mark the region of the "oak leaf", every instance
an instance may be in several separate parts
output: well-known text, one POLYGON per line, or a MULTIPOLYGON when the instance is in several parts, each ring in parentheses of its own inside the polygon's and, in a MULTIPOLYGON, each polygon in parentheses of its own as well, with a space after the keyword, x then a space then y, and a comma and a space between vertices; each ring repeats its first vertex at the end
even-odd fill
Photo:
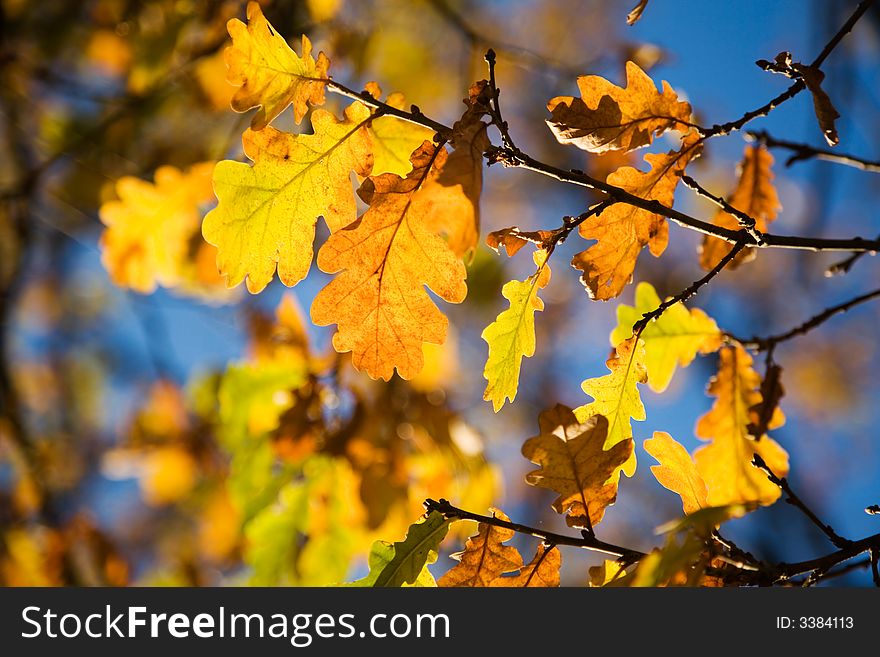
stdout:
POLYGON ((502 294, 510 303, 510 307, 498 315, 495 321, 488 325, 481 335, 488 345, 488 356, 483 373, 488 382, 483 396, 484 400, 491 400, 495 411, 499 411, 507 398, 513 403, 517 392, 522 358, 533 356, 536 348, 534 312, 544 310, 544 304, 537 293, 549 283, 551 272, 547 261, 547 251, 539 250, 533 254, 537 270, 534 274, 523 281, 514 280, 506 283, 502 289, 502 294))
POLYGON ((319 325, 338 324, 338 330, 332 341, 338 352, 352 351, 353 365, 374 378, 390 379, 395 369, 405 380, 414 377, 423 367, 422 342, 444 343, 448 322, 424 290, 426 285, 441 298, 452 303, 460 303, 467 294, 465 266, 442 238, 430 230, 430 213, 448 212, 451 208, 439 204, 424 184, 440 176, 447 159, 446 150, 427 141, 412 155, 413 171, 404 179, 392 174, 370 177, 358 192, 370 206, 355 224, 332 235, 318 252, 318 267, 328 273, 341 272, 315 297, 311 310, 312 320, 319 325))
POLYGON ((227 24, 227 30, 234 43, 223 52, 228 69, 227 80, 232 84, 239 87, 232 99, 232 108, 238 112, 245 112, 254 107, 260 108, 251 121, 251 130, 262 130, 289 105, 293 105, 296 124, 300 123, 310 107, 323 105, 330 61, 321 52, 316 61, 311 54, 311 43, 306 36, 302 36, 302 56, 297 56, 284 39, 266 20, 258 3, 251 1, 247 7, 247 25, 234 17, 227 24))
POLYGON ((829 146, 835 146, 840 142, 835 123, 840 114, 833 105, 829 97, 821 85, 825 77, 825 73, 816 67, 796 63, 791 66, 801 77, 812 96, 815 114, 820 128, 829 146))
MULTIPOLYGON (((608 450, 616 445, 630 440, 633 436, 631 420, 644 421, 646 417, 645 410, 636 384, 646 383, 648 375, 645 365, 646 350, 644 342, 633 337, 620 343, 616 348, 614 353, 605 363, 611 373, 604 376, 585 380, 582 384, 583 391, 595 401, 577 408, 574 412, 579 422, 586 422, 590 416, 603 415, 607 420, 608 426, 604 449, 608 450)), ((633 451, 624 464, 622 470, 628 476, 632 476, 636 467, 635 455, 633 451)))
POLYGON ((530 563, 525 565, 516 576, 501 577, 494 580, 489 586, 496 587, 523 588, 536 587, 560 587, 560 571, 562 559, 559 549, 554 546, 549 548, 542 543, 538 547, 535 555, 530 563))
POLYGON ((566 515, 567 526, 591 529, 603 519, 605 508, 615 503, 618 485, 614 475, 632 456, 634 442, 630 439, 618 442, 605 449, 609 422, 604 415, 593 415, 581 423, 570 408, 558 404, 553 408, 543 412, 539 416, 540 434, 527 440, 522 447, 522 455, 542 468, 526 474, 526 483, 560 493, 553 504, 555 512, 566 515))
MULTIPOLYGON (((523 566, 523 558, 515 547, 503 545, 516 534, 513 530, 481 522, 478 526, 478 533, 467 540, 463 551, 451 556, 459 560, 458 564, 441 577, 437 582, 438 587, 488 587, 505 573, 519 571, 523 566)), ((505 521, 510 519, 498 509, 491 509, 493 516, 505 521)))
POLYGON ((101 260, 115 284, 143 293, 151 293, 159 286, 172 288, 195 283, 189 256, 190 244, 197 234, 201 215, 200 208, 212 200, 211 179, 212 163, 207 162, 194 165, 185 172, 169 165, 156 169, 153 183, 129 176, 121 178, 116 182, 116 191, 119 199, 104 203, 100 210, 100 218, 107 228, 100 238, 101 260))
MULTIPOLYGON (((699 419, 696 428, 696 436, 711 443, 696 450, 694 456, 698 471, 708 485, 708 503, 712 506, 755 503, 768 506, 780 497, 780 488, 768 480, 765 474, 751 464, 754 453, 759 454, 778 477, 785 477, 788 471, 788 455, 778 444, 765 435, 758 440, 749 435, 750 409, 762 401, 759 389, 760 377, 752 368, 752 358, 740 345, 721 349, 718 374, 710 382, 707 392, 717 398, 710 411, 699 419)), ((778 407, 766 428, 771 429, 781 426, 785 420, 778 407)))
MULTIPOLYGON (((667 308, 661 316, 648 323, 640 335, 646 350, 645 363, 648 373, 648 385, 654 391, 660 393, 668 387, 677 366, 685 367, 690 364, 698 353, 705 354, 717 351, 721 345, 721 332, 714 320, 699 309, 688 310, 683 303, 679 302, 667 308)), ((645 314, 657 309, 662 303, 651 283, 642 282, 636 287, 634 307, 621 304, 617 307, 617 325, 610 337, 612 347, 632 336, 633 325, 645 314)))
MULTIPOLYGON (((738 182, 735 190, 728 200, 731 205, 755 220, 755 229, 760 232, 766 232, 771 221, 775 220, 781 207, 777 193, 773 183, 774 175, 771 170, 774 160, 767 148, 758 144, 746 147, 743 160, 738 164, 738 182)), ((705 236, 700 249, 700 265, 706 270, 711 270, 735 245, 714 236, 705 236)), ((740 229, 740 223, 738 218, 720 209, 713 218, 713 225, 729 229, 740 229)), ((754 259, 756 252, 754 248, 745 248, 727 265, 727 269, 734 269, 739 265, 754 259)))
MULTIPOLYGON (((424 141, 433 139, 434 131, 428 128, 392 115, 381 115, 371 121, 368 128, 371 134, 374 161, 372 175, 379 175, 383 173, 392 173, 404 177, 412 170, 411 155, 424 141)), ((400 93, 392 93, 383 101, 388 105, 397 109, 406 109, 405 97, 400 93)), ((383 93, 375 82, 368 82, 366 88, 374 98, 379 99, 383 93)))
POLYGON ((323 216, 331 231, 335 231, 353 222, 356 217, 356 201, 351 187, 350 172, 368 175, 372 167, 370 136, 363 128, 370 119, 370 111, 362 103, 354 103, 346 109, 344 121, 340 121, 327 111, 319 109, 311 115, 315 134, 289 134, 270 127, 260 131, 246 130, 243 136, 244 152, 254 165, 225 160, 218 163, 214 172, 214 188, 220 204, 204 218, 202 229, 205 239, 219 249, 217 263, 231 288, 246 279, 247 289, 254 294, 261 291, 271 280, 277 265, 279 279, 287 286, 295 285, 306 276, 311 264, 315 226, 318 216, 323 216))
POLYGON ((651 470, 658 482, 666 488, 676 493, 680 496, 685 514, 690 514, 707 506, 708 489, 705 482, 699 473, 693 460, 685 448, 666 432, 654 432, 652 439, 644 441, 644 449, 658 461, 659 465, 651 466, 651 470))
POLYGON ((561 96, 551 99, 546 106, 553 116, 546 122, 560 143, 571 144, 592 153, 601 153, 611 150, 631 150, 650 144, 654 138, 671 129, 687 130, 692 107, 686 102, 681 102, 667 82, 662 81, 662 93, 658 91, 650 77, 634 62, 628 61, 626 65, 627 87, 621 88, 599 76, 582 76, 576 80, 582 97, 561 96))
POLYGON ((632 578, 632 574, 627 574, 625 565, 617 560, 609 560, 605 559, 600 565, 590 567, 588 570, 590 580, 588 585, 591 587, 620 586, 628 586, 632 578))
MULTIPOLYGON (((659 257, 665 250, 668 239, 668 224, 662 216, 620 201, 605 209, 600 215, 581 224, 579 231, 582 238, 599 241, 573 257, 571 266, 584 272, 581 279, 592 299, 605 300, 617 297, 631 280, 640 251, 647 245, 654 256, 659 257)), ((664 154, 647 154, 644 159, 652 166, 648 173, 628 166, 622 167, 608 176, 607 182, 645 200, 656 201, 668 207, 672 205, 676 186, 688 163, 700 153, 700 142, 697 133, 691 133, 683 139, 681 149, 664 154)))
POLYGON ((353 583, 354 586, 389 587, 416 586, 435 586, 434 578, 426 566, 436 561, 440 544, 446 536, 450 523, 441 513, 434 511, 424 518, 410 526, 405 539, 392 544, 384 541, 376 541, 373 545, 369 557, 370 572, 367 576, 353 583))
POLYGON ((553 231, 542 230, 536 231, 523 231, 514 226, 490 232, 486 238, 486 244, 497 253, 500 253, 500 249, 503 245, 508 256, 512 257, 524 246, 528 243, 532 243, 542 249, 546 241, 552 237, 553 231))

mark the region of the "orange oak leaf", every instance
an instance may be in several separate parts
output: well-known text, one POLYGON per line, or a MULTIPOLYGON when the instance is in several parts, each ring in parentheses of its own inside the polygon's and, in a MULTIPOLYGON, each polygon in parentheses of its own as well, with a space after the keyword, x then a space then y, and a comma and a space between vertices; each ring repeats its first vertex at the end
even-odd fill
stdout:
MULTIPOLYGON (((100 240, 101 260, 115 284, 143 293, 152 293, 159 285, 170 288, 197 284, 197 271, 190 259, 190 248, 193 237, 197 237, 201 215, 200 208, 212 200, 211 177, 213 162, 195 164, 185 172, 171 166, 163 166, 157 169, 152 183, 135 177, 127 176, 119 179, 115 185, 119 199, 104 203, 100 210, 100 217, 106 228, 100 240)), ((205 280, 206 286, 220 281, 205 280)))
POLYGON ((522 454, 541 468, 526 474, 526 482, 530 485, 546 488, 560 494, 552 504, 555 511, 566 516, 568 526, 590 529, 603 519, 605 508, 615 503, 617 492, 617 481, 614 475, 632 455, 633 441, 629 438, 604 450, 609 422, 603 415, 593 415, 584 422, 579 422, 571 408, 558 404, 553 408, 543 412, 539 416, 540 434, 527 440, 522 447, 522 454))
MULTIPOLYGON (((769 223, 776 219, 781 206, 773 181, 774 177, 771 168, 774 161, 773 157, 763 145, 757 144, 745 148, 744 158, 738 166, 738 181, 736 189, 728 201, 731 206, 755 219, 755 228, 760 232, 767 231, 769 223)), ((705 236, 700 249, 700 265, 706 270, 711 270, 735 245, 714 236, 705 236)), ((714 225, 730 229, 740 229, 738 218, 720 209, 713 218, 714 225)), ((745 248, 726 266, 731 270, 740 265, 755 258, 755 248, 745 248)))
POLYGON ((252 130, 262 130, 289 105, 293 105, 295 122, 299 124, 311 106, 323 105, 325 88, 328 77, 329 59, 321 52, 316 61, 311 54, 311 43, 306 36, 302 36, 302 56, 297 56, 284 39, 266 20, 258 3, 253 1, 247 4, 247 25, 237 19, 231 19, 227 24, 227 30, 234 43, 223 52, 227 66, 227 80, 239 88, 231 100, 232 108, 239 113, 256 107, 260 108, 251 121, 252 130))
POLYGON ((508 256, 512 257, 524 246, 528 243, 532 243, 541 248, 543 248, 545 241, 552 237, 553 231, 542 230, 536 231, 523 231, 514 226, 490 232, 486 238, 486 244, 497 253, 500 253, 500 246, 504 247, 508 256))
POLYGON ((692 107, 686 102, 681 102, 667 82, 662 82, 663 91, 659 92, 650 77, 634 62, 628 61, 626 65, 627 87, 621 88, 599 76, 581 76, 577 81, 582 97, 561 96, 551 99, 547 106, 553 117, 546 122, 560 143, 571 144, 592 153, 601 153, 612 150, 631 150, 650 144, 655 137, 670 129, 687 130, 692 107))
MULTIPOLYGON (((654 257, 664 253, 668 239, 668 226, 665 218, 660 215, 619 201, 596 217, 580 225, 581 237, 599 242, 572 257, 572 266, 584 272, 581 279, 592 299, 607 300, 617 297, 631 280, 638 256, 643 247, 647 245, 654 257)), ((700 153, 699 135, 691 133, 683 139, 681 149, 664 154, 647 154, 644 159, 651 165, 650 171, 644 172, 629 166, 622 167, 608 176, 607 182, 646 200, 655 200, 666 206, 672 206, 675 189, 687 164, 700 153)))
MULTIPOLYGON (((777 476, 784 477, 788 471, 788 455, 780 446, 766 435, 757 440, 749 434, 750 408, 761 403, 760 377, 752 367, 752 358, 741 346, 735 345, 721 349, 718 374, 710 382, 708 393, 717 398, 710 411, 699 419, 696 428, 696 435, 710 444, 697 449, 694 455, 697 469, 708 487, 708 505, 713 506, 756 503, 769 506, 780 497, 780 488, 768 480, 764 472, 751 465, 753 454, 758 453, 777 476)), ((769 430, 784 424, 782 412, 777 408, 767 426, 769 430)))
POLYGON ((370 111, 358 101, 349 106, 342 121, 321 108, 312 114, 313 134, 291 134, 269 127, 259 131, 246 130, 242 138, 245 155, 253 161, 253 165, 227 160, 218 163, 214 172, 214 189, 220 204, 204 218, 202 232, 207 242, 218 247, 217 265, 231 288, 246 279, 248 291, 258 293, 270 282, 277 266, 279 279, 287 286, 295 285, 306 276, 311 265, 316 221, 322 215, 331 231, 337 231, 356 219, 356 203, 349 174, 369 175, 373 163, 370 138, 364 127, 370 121, 370 111))
POLYGON ((434 212, 428 215, 431 229, 446 236, 447 242, 454 253, 460 257, 473 252, 478 243, 480 222, 479 203, 482 187, 483 152, 490 146, 487 130, 488 125, 480 119, 489 111, 489 91, 487 81, 479 81, 470 86, 468 98, 463 101, 467 107, 461 118, 453 126, 452 144, 453 149, 439 175, 425 181, 425 191, 436 205, 445 207, 443 212, 434 212))
POLYGON ((680 496, 685 514, 690 514, 707 506, 707 486, 686 449, 667 433, 656 431, 652 438, 644 441, 645 450, 658 461, 659 465, 651 466, 651 470, 658 482, 666 488, 676 493, 680 496))
MULTIPOLYGON (((489 587, 505 573, 514 572, 523 568, 523 558, 515 547, 502 544, 515 536, 513 530, 480 522, 478 526, 478 533, 467 540, 463 551, 452 556, 460 561, 437 581, 438 587, 489 587)), ((490 509, 495 517, 509 522, 508 517, 498 509, 490 509)))
POLYGON ((538 547, 535 555, 530 563, 525 565, 516 576, 500 577, 492 581, 490 586, 495 587, 526 588, 531 587, 560 587, 560 570, 562 561, 561 552, 555 546, 548 549, 542 542, 538 547))
POLYGON ((423 342, 442 344, 446 337, 448 322, 427 294, 424 285, 449 303, 460 303, 467 294, 465 266, 447 244, 431 227, 444 221, 431 218, 431 214, 455 211, 455 206, 439 205, 432 192, 437 189, 425 184, 440 175, 447 160, 447 150, 426 141, 412 156, 413 169, 405 179, 393 174, 384 174, 366 179, 358 193, 371 206, 354 224, 333 234, 319 251, 317 262, 320 269, 328 273, 341 272, 315 297, 311 310, 312 320, 319 325, 337 324, 338 330, 332 341, 338 352, 352 352, 353 365, 375 378, 390 379, 395 369, 404 380, 414 377, 423 367, 423 342))

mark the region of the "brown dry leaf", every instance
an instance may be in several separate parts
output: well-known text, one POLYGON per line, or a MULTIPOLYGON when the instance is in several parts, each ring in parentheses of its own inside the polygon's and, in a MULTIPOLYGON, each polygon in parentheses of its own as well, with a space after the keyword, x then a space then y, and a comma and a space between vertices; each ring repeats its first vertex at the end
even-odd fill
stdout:
MULTIPOLYGON (((479 522, 478 533, 467 540, 464 551, 454 555, 460 562, 437 581, 438 587, 488 587, 505 573, 514 572, 523 568, 523 558, 515 547, 502 545, 505 541, 510 540, 516 533, 512 530, 479 522)), ((509 521, 508 517, 498 509, 490 509, 494 517, 509 521)))
POLYGON ((658 91, 650 77, 634 62, 628 61, 626 65, 627 88, 619 87, 599 76, 581 76, 577 80, 581 98, 562 96, 551 99, 546 106, 554 117, 546 122, 560 143, 571 144, 592 153, 601 153, 611 150, 631 150, 650 144, 654 138, 671 129, 687 130, 692 107, 686 102, 681 102, 667 81, 662 82, 662 93, 658 91))
POLYGON ((560 587, 560 571, 562 559, 559 549, 554 546, 549 548, 542 543, 538 547, 535 555, 530 563, 524 566, 517 575, 495 579, 489 586, 496 587, 526 588, 531 587, 560 587))
POLYGON ((676 493, 681 497, 684 513, 689 514, 707 506, 707 486, 686 449, 666 432, 654 432, 652 439, 644 441, 645 450, 658 461, 659 465, 651 466, 651 470, 658 482, 666 488, 676 493))
MULTIPOLYGON (((769 223, 776 219, 781 206, 773 181, 775 177, 771 169, 774 159, 767 148, 759 143, 745 148, 744 159, 738 164, 738 182, 735 190, 728 200, 731 206, 755 219, 757 231, 764 232, 768 230, 769 223)), ((722 258, 727 255, 734 245, 717 237, 705 236, 700 249, 700 266, 707 271, 715 267, 722 258)), ((735 230, 740 228, 739 220, 734 216, 720 209, 713 218, 713 225, 735 230)), ((727 269, 734 269, 739 265, 754 259, 756 253, 754 248, 745 248, 727 265, 727 269)))
POLYGON ((514 226, 490 232, 487 236, 486 240, 486 244, 497 253, 500 253, 500 246, 504 247, 508 256, 512 257, 524 246, 528 243, 532 243, 541 248, 546 240, 552 236, 552 231, 541 230, 537 231, 522 231, 517 227, 514 226))
MULTIPOLYGON (((766 435, 757 440, 749 434, 749 409, 763 401, 759 391, 760 377, 752 367, 752 358, 740 345, 721 349, 718 374, 710 382, 708 393, 718 398, 711 410, 699 419, 696 428, 696 436, 711 443, 697 449, 694 455, 698 472, 707 484, 709 506, 757 503, 763 505, 773 504, 780 496, 780 488, 769 481, 764 473, 751 464, 754 453, 758 453, 779 478, 788 474, 788 454, 775 442, 766 435)), ((768 429, 779 427, 785 422, 782 412, 777 408, 768 424, 768 429)))
POLYGON ((328 77, 329 59, 321 52, 316 62, 311 53, 311 43, 306 36, 302 36, 302 56, 297 56, 284 39, 266 20, 258 3, 251 1, 247 7, 248 25, 237 19, 231 19, 227 24, 227 30, 234 43, 223 52, 228 69, 227 80, 232 84, 239 87, 232 99, 232 109, 238 112, 245 112, 254 107, 260 107, 251 122, 251 130, 262 130, 289 105, 293 105, 296 124, 300 123, 310 106, 323 105, 325 86, 328 77))
POLYGON ((622 441, 604 450, 609 422, 603 415, 594 415, 581 424, 571 409, 558 403, 554 408, 541 413, 539 420, 540 434, 527 440, 522 447, 522 455, 542 468, 526 474, 526 482, 530 485, 546 488, 560 494, 553 503, 554 511, 566 515, 567 526, 590 529, 601 521, 606 507, 615 503, 617 492, 617 481, 614 475, 629 459, 633 450, 632 439, 622 441))
POLYGON ((634 25, 641 17, 644 11, 647 6, 649 0, 639 0, 638 4, 628 13, 626 21, 628 25, 634 25))
POLYGON ((425 192, 436 206, 443 207, 444 211, 427 214, 427 226, 434 232, 445 235, 450 248, 459 258, 473 252, 478 243, 480 222, 479 203, 482 187, 483 152, 491 145, 487 133, 487 124, 480 119, 488 112, 489 92, 486 81, 479 81, 470 86, 468 98, 463 101, 467 107, 463 115, 453 126, 452 144, 454 148, 438 176, 427 179, 424 184, 425 192))
POLYGON ((841 116, 833 105, 828 95, 821 87, 825 75, 820 69, 795 62, 791 67, 800 74, 805 84, 812 95, 815 114, 820 128, 829 146, 836 146, 839 142, 839 138, 834 121, 841 116))
POLYGON ((444 221, 431 218, 431 214, 453 212, 457 206, 438 205, 434 193, 439 187, 425 184, 441 175, 447 159, 447 151, 426 141, 412 156, 413 170, 405 180, 394 174, 383 174, 366 180, 358 193, 371 206, 354 224, 333 234, 319 251, 317 262, 321 270, 330 273, 341 272, 316 296, 311 309, 312 320, 319 325, 338 324, 333 343, 339 353, 351 351, 354 366, 375 378, 390 379, 396 368, 401 378, 410 379, 423 368, 423 342, 442 344, 446 337, 448 321, 428 296, 425 285, 447 302, 460 303, 467 294, 465 266, 443 239, 430 229, 444 221))
MULTIPOLYGON (((665 217, 622 202, 613 205, 596 217, 581 224, 579 231, 583 239, 598 240, 598 243, 575 255, 571 266, 583 271, 582 281, 593 299, 608 300, 617 297, 631 280, 638 256, 642 248, 647 245, 654 256, 662 255, 668 240, 668 227, 665 217)), ((681 150, 662 154, 647 154, 644 159, 652 166, 648 173, 631 167, 622 167, 607 177, 607 182, 643 199, 655 200, 668 207, 673 203, 675 189, 687 164, 699 154, 699 135, 692 133, 683 138, 681 150)))

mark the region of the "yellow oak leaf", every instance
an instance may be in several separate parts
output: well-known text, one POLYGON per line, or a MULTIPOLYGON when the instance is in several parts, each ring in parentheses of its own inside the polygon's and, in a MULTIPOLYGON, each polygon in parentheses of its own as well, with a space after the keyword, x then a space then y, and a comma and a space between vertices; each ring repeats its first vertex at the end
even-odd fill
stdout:
POLYGON ((616 560, 604 560, 601 565, 590 567, 588 570, 590 579, 589 584, 590 587, 620 586, 627 586, 632 577, 627 575, 625 566, 616 560))
MULTIPOLYGON (((760 232, 767 231, 769 223, 775 219, 781 206, 776 190, 773 184, 774 175, 771 169, 774 159, 767 148, 759 144, 746 147, 744 157, 738 167, 738 184, 732 195, 727 199, 731 206, 756 220, 755 229, 760 232)), ((714 236, 705 236, 700 249, 700 265, 706 270, 711 270, 735 245, 714 236)), ((720 209, 713 218, 713 225, 730 229, 740 229, 740 223, 736 217, 720 209)), ((734 268, 755 258, 755 248, 745 248, 727 265, 728 270, 734 268)))
MULTIPOLYGON (((608 207, 600 215, 581 224, 579 231, 582 238, 599 241, 594 245, 575 255, 572 260, 572 267, 583 271, 582 281, 592 299, 605 300, 617 297, 631 280, 640 251, 647 245, 654 256, 659 257, 665 250, 668 239, 668 224, 661 215, 621 202, 608 207)), ((688 163, 700 153, 700 143, 697 133, 691 133, 683 139, 681 149, 664 154, 647 154, 644 159, 652 166, 648 173, 627 166, 621 167, 607 177, 607 182, 645 200, 655 200, 668 207, 673 203, 675 189, 688 163)))
MULTIPOLYGON (((648 385, 655 392, 663 392, 668 387, 677 365, 685 367, 692 362, 697 353, 706 354, 716 352, 721 347, 721 333, 715 321, 699 309, 689 310, 680 302, 670 307, 658 318, 648 323, 640 335, 645 344, 646 353, 645 362, 648 373, 648 385)), ((642 281, 635 289, 635 306, 619 305, 617 309, 617 324, 610 337, 612 347, 632 336, 633 325, 646 313, 653 311, 660 306, 661 301, 652 285, 642 281)))
MULTIPOLYGON (((718 374, 710 382, 707 392, 717 398, 710 411, 700 418, 696 427, 696 436, 711 443, 696 450, 694 456, 698 472, 708 485, 708 503, 712 506, 756 503, 769 506, 780 497, 780 488, 768 480, 766 474, 751 464, 754 453, 759 454, 778 478, 786 476, 788 471, 788 455, 780 446, 766 435, 757 440, 749 434, 750 408, 761 403, 762 397, 759 389, 760 377, 752 367, 752 358, 740 345, 721 349, 718 374)), ((784 424, 782 412, 777 408, 767 426, 769 430, 784 424)))
MULTIPOLYGON (((503 545, 505 541, 510 540, 516 534, 513 530, 480 522, 478 526, 478 533, 467 540, 463 551, 452 556, 460 562, 441 577, 437 582, 438 587, 488 587, 505 573, 519 571, 523 566, 523 558, 515 547, 503 545)), ((509 521, 508 517, 498 509, 491 509, 493 516, 505 521, 509 521)))
MULTIPOLYGON (((604 376, 585 380, 582 384, 583 391, 595 401, 574 410, 579 422, 586 422, 589 417, 602 414, 607 420, 608 426, 604 449, 608 450, 618 444, 632 439, 633 435, 631 420, 644 421, 646 416, 637 385, 647 382, 647 371, 645 365, 645 343, 633 337, 620 343, 616 348, 615 352, 605 363, 611 373, 604 376)), ((632 476, 636 467, 635 453, 631 452, 622 469, 627 476, 632 476)))
POLYGON ((631 150, 650 144, 654 138, 671 129, 687 130, 692 107, 686 102, 680 102, 667 81, 662 82, 662 93, 658 91, 653 81, 636 63, 629 60, 626 64, 627 87, 621 88, 599 76, 580 76, 577 81, 581 97, 561 96, 551 99, 546 106, 553 116, 546 122, 560 143, 571 144, 592 153, 602 153, 612 150, 631 150))
POLYGON ((615 473, 632 457, 634 443, 630 438, 605 448, 609 423, 604 415, 593 415, 583 422, 578 420, 571 408, 558 404, 553 408, 543 412, 539 417, 540 434, 527 440, 522 447, 522 455, 542 468, 526 474, 526 482, 531 485, 549 489, 560 494, 553 503, 553 509, 560 514, 566 514, 567 526, 591 529, 603 519, 605 508, 615 503, 618 487, 615 473))
POLYGON ((523 281, 509 281, 502 289, 502 294, 510 303, 510 307, 498 315, 495 321, 486 327, 480 336, 488 343, 488 356, 483 374, 488 383, 483 396, 484 400, 491 400, 495 411, 499 411, 507 398, 513 403, 517 393, 522 357, 534 356, 536 346, 534 313, 544 309, 544 304, 537 293, 549 283, 551 272, 547 261, 547 251, 539 250, 533 254, 537 270, 534 274, 523 281))
POLYGON ((460 257, 473 253, 479 241, 479 229, 480 225, 479 202, 482 186, 483 153, 490 145, 487 131, 488 125, 480 119, 487 113, 489 105, 489 91, 487 81, 479 81, 470 86, 465 103, 466 109, 461 118, 454 123, 452 139, 453 150, 439 175, 425 182, 426 191, 435 204, 444 208, 444 212, 434 212, 429 215, 430 225, 434 231, 446 236, 447 242, 454 253, 460 257))
POLYGON ((227 30, 234 43, 223 52, 227 66, 227 80, 239 88, 232 99, 232 109, 238 112, 245 112, 254 107, 260 108, 251 121, 252 130, 262 130, 289 105, 293 105, 296 124, 300 123, 310 106, 322 106, 330 61, 321 52, 316 61, 311 54, 311 43, 306 36, 302 36, 302 56, 297 56, 284 39, 266 20, 258 3, 251 1, 247 7, 248 24, 233 18, 227 24, 227 30))
POLYGON ((644 441, 644 449, 658 461, 659 465, 651 466, 651 470, 658 482, 666 488, 676 493, 680 496, 685 514, 690 514, 707 506, 707 486, 687 450, 666 432, 654 432, 652 438, 644 441))
POLYGON ((426 142, 412 155, 413 171, 404 179, 394 174, 371 177, 361 187, 359 194, 370 206, 357 222, 345 229, 333 233, 318 253, 318 267, 326 273, 342 272, 316 295, 311 310, 312 320, 319 325, 337 324, 338 330, 333 339, 334 348, 341 353, 351 351, 354 366, 375 378, 390 379, 395 369, 404 380, 414 377, 424 366, 422 342, 442 344, 446 337, 448 321, 428 296, 425 285, 447 302, 460 303, 467 294, 465 266, 442 238, 430 230, 430 214, 454 211, 453 207, 438 205, 425 183, 441 174, 447 158, 445 149, 426 142))
POLYGON ((549 549, 542 543, 538 547, 535 555, 530 563, 525 565, 516 576, 501 577, 494 580, 489 586, 496 587, 524 588, 533 587, 560 587, 560 570, 562 561, 561 552, 554 546, 549 549))
POLYGON ((151 293, 159 286, 174 288, 184 281, 191 240, 197 234, 201 216, 200 207, 212 201, 211 178, 212 163, 200 163, 183 172, 173 166, 162 166, 156 170, 153 183, 129 176, 119 179, 115 185, 119 199, 104 203, 99 212, 101 220, 107 227, 100 239, 101 260, 115 284, 143 293, 151 293))
POLYGON ((346 109, 343 122, 321 108, 312 114, 314 134, 289 134, 270 127, 260 131, 246 130, 243 136, 244 152, 254 165, 225 160, 218 163, 214 172, 214 189, 220 204, 204 218, 202 232, 208 242, 218 247, 217 265, 231 288, 246 279, 247 289, 254 294, 260 291, 271 281, 277 265, 279 279, 287 286, 295 285, 306 276, 311 265, 315 227, 318 216, 323 216, 331 231, 335 231, 353 222, 356 217, 356 203, 350 180, 351 171, 368 176, 372 166, 370 138, 364 127, 370 118, 370 111, 361 103, 354 103, 346 109))
MULTIPOLYGON (((412 170, 411 155, 424 141, 433 139, 434 131, 428 128, 392 115, 381 115, 371 121, 369 128, 371 134, 374 161, 372 175, 391 173, 404 177, 412 170)), ((402 93, 391 93, 383 102, 397 109, 406 109, 405 98, 402 93)), ((374 98, 379 99, 382 93, 376 82, 368 82, 366 88, 374 98)))

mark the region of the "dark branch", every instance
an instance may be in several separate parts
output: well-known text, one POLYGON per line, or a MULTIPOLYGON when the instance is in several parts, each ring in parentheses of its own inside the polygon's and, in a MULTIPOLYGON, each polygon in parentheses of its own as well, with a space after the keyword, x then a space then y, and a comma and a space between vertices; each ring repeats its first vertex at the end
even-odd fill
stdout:
POLYGON ((852 542, 838 535, 831 526, 821 521, 818 517, 793 491, 785 477, 778 477, 760 455, 755 453, 753 457, 753 465, 763 471, 771 483, 779 487, 786 495, 786 502, 796 507, 814 524, 825 534, 835 547, 845 549, 852 545, 852 542))
POLYGON ((520 533, 533 536, 556 546, 569 546, 603 553, 633 563, 644 557, 645 553, 607 543, 598 539, 594 535, 568 536, 554 533, 508 521, 492 516, 487 516, 474 513, 453 506, 448 500, 442 499, 438 501, 427 499, 424 504, 428 512, 437 511, 444 515, 447 519, 472 520, 492 526, 504 528, 520 533))
POLYGON ((683 302, 694 296, 702 286, 710 281, 716 276, 733 260, 746 245, 745 241, 739 241, 730 250, 705 276, 694 282, 686 289, 662 302, 657 308, 644 314, 633 326, 633 334, 639 336, 644 330, 648 323, 658 318, 669 308, 679 302, 683 302))
POLYGON ((811 318, 802 324, 786 332, 766 337, 753 337, 749 339, 744 339, 728 334, 732 338, 742 343, 745 348, 759 351, 766 351, 774 348, 777 344, 804 334, 817 327, 837 314, 844 313, 858 305, 880 297, 880 288, 874 290, 827 309, 811 318))
MULTIPOLYGON (((865 255, 876 255, 876 251, 862 251, 854 253, 848 257, 828 267, 825 272, 825 277, 831 277, 837 275, 847 274, 854 264, 865 255)), ((880 240, 880 236, 878 236, 877 240, 880 240)))
POLYGON ((763 237, 756 227, 756 220, 752 217, 734 207, 722 197, 714 195, 703 187, 694 179, 687 175, 682 175, 681 179, 684 184, 701 196, 708 199, 720 207, 725 212, 735 217, 742 228, 746 230, 748 233, 758 245, 763 244, 763 237))
POLYGON ((866 159, 846 154, 838 153, 822 148, 818 148, 805 144, 788 141, 775 138, 765 131, 757 131, 747 133, 749 137, 760 141, 768 148, 783 149, 794 152, 784 163, 787 167, 797 162, 812 159, 817 159, 845 165, 870 172, 880 172, 880 161, 866 159))

